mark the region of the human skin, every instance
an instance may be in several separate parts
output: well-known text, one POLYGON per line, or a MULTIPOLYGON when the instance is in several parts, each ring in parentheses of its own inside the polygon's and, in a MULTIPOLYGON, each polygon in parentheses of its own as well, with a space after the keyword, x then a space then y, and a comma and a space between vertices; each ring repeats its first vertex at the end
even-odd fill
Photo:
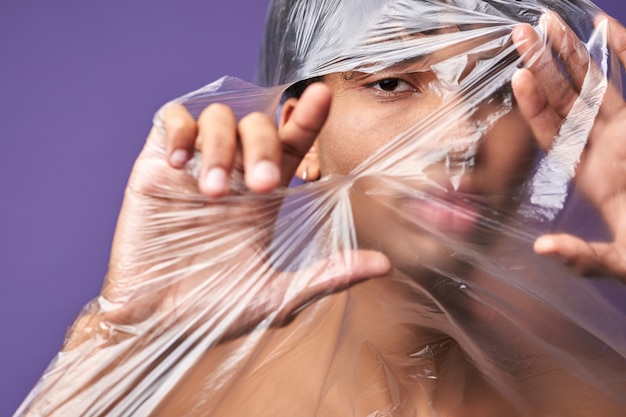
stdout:
MULTIPOLYGON (((351 138, 353 134, 340 123, 340 107, 334 113, 330 106, 333 93, 351 86, 337 83, 337 75, 329 78, 330 83, 312 85, 300 100, 291 99, 285 105, 281 124, 277 129, 271 117, 261 114, 252 114, 241 120, 238 127, 230 109, 221 105, 213 105, 206 109, 196 123, 182 106, 169 108, 165 122, 168 138, 169 159, 172 167, 182 168, 194 149, 202 152, 204 159, 198 185, 201 192, 212 197, 219 197, 229 193, 228 175, 235 159, 236 143, 240 140, 244 149, 243 162, 246 183, 250 190, 261 193, 269 192, 279 185, 287 185, 294 171, 300 178, 307 169, 309 180, 319 178, 319 174, 346 173, 382 144, 380 138, 367 145, 352 143, 352 152, 346 151, 338 141, 329 140, 331 126, 351 138), (293 131, 309 132, 297 139, 293 131), (297 118, 290 117, 298 107, 297 118), (313 146, 317 138, 320 146, 313 146)), ((610 84, 575 178, 578 186, 603 215, 614 236, 613 242, 587 242, 570 235, 547 235, 539 238, 534 246, 536 253, 556 257, 584 274, 604 273, 626 281, 626 173, 626 147, 621 137, 626 118, 626 105, 617 89, 610 84)), ((572 85, 555 68, 557 64, 532 66, 518 71, 511 82, 519 109, 540 147, 547 149, 578 95, 588 58, 578 39, 555 14, 546 14, 543 19, 556 50, 561 50, 566 69, 572 78, 572 85)), ((598 15, 597 22, 609 19, 609 44, 624 66, 626 60, 626 29, 614 19, 598 15)), ((521 52, 526 52, 539 39, 530 25, 521 25, 513 31, 513 38, 521 52)), ((501 191, 507 187, 507 181, 489 183, 484 179, 484 185, 501 191)), ((436 104, 431 99, 427 104, 416 106, 423 113, 436 104)), ((413 100, 416 92, 403 91, 404 100, 413 100)), ((378 135, 384 142, 394 135, 378 135)), ((495 156, 488 164, 498 164, 495 156)), ((507 153, 499 153, 508 161, 507 153)), ((506 172, 494 165, 494 170, 506 172)), ((345 99, 334 97, 340 103, 345 99)))
MULTIPOLYGON (((578 187, 602 214, 613 234, 613 242, 587 242, 574 236, 563 234, 544 236, 535 241, 534 249, 539 254, 557 257, 583 274, 602 274, 611 276, 626 282, 626 144, 622 137, 626 122, 626 106, 619 90, 610 84, 604 98, 577 171, 575 179, 578 187)), ((562 77, 555 78, 556 71, 549 65, 543 67, 538 65, 520 70, 513 79, 513 87, 522 113, 528 122, 539 144, 547 148, 563 120, 575 101, 584 75, 580 69, 587 67, 588 58, 579 41, 570 29, 555 15, 548 14, 543 16, 556 49, 563 48, 564 62, 574 84, 568 84, 562 77)), ((626 66, 626 30, 617 20, 600 14, 596 19, 596 25, 605 20, 608 24, 608 43, 622 64, 626 66)), ((513 38, 519 45, 520 51, 527 51, 537 36, 529 25, 522 25, 513 32, 513 38)))
MULTIPOLYGON (((376 134, 370 148, 364 147, 363 153, 351 153, 335 140, 337 132, 345 126, 341 121, 360 115, 345 112, 358 103, 349 102, 354 93, 371 105, 361 111, 376 111, 370 120, 380 120, 398 113, 396 104, 409 102, 413 113, 396 126, 399 131, 434 108, 438 102, 436 97, 424 98, 408 80, 393 84, 408 73, 383 74, 386 87, 393 86, 395 100, 381 100, 381 79, 369 80, 364 85, 345 83, 339 75, 329 75, 324 83, 312 85, 299 100, 292 99, 285 104, 283 116, 278 128, 269 116, 257 113, 249 115, 237 123, 230 109, 222 105, 214 105, 206 109, 196 122, 182 107, 171 106, 164 115, 169 159, 157 167, 163 177, 147 177, 141 173, 141 156, 129 188, 149 192, 149 181, 170 181, 189 190, 195 187, 208 197, 223 197, 229 193, 229 172, 234 169, 242 169, 249 190, 263 194, 288 183, 293 174, 313 180, 319 175, 341 174, 348 172, 393 136, 394 130, 379 130, 380 126, 363 124, 370 121, 352 120, 351 125, 366 128, 362 134, 376 134), (202 153, 201 175, 197 184, 179 183, 175 172, 183 173, 182 169, 194 150, 202 153)), ((583 272, 606 271, 617 278, 626 280, 624 257, 626 190, 626 149, 622 139, 626 121, 624 101, 610 88, 592 134, 577 177, 581 188, 604 215, 615 236, 614 242, 600 244, 584 242, 572 236, 545 236, 534 245, 537 252, 550 255, 558 254, 583 272)), ((536 138, 539 146, 549 147, 549 141, 577 95, 576 75, 573 84, 554 82, 552 70, 530 67, 514 76, 513 85, 520 112, 536 138)), ((132 299, 135 271, 121 268, 133 264, 133 253, 123 249, 138 244, 141 237, 132 232, 143 220, 146 213, 129 198, 125 200, 112 251, 111 270, 102 294, 110 300, 132 299)), ((341 290, 370 277, 387 275, 391 267, 384 254, 397 263, 403 260, 391 243, 378 248, 384 253, 360 252, 352 265, 362 265, 359 271, 338 270, 336 275, 303 296, 295 299, 282 314, 283 319, 318 295, 341 290)), ((109 324, 132 324, 171 304, 170 294, 157 293, 143 311, 123 309, 108 314, 84 315, 75 325, 65 350, 78 352, 93 335, 93 330, 109 324)), ((515 177, 507 178, 506 172, 516 173, 517 168, 498 168, 499 158, 488 158, 479 169, 499 173, 500 181, 482 181, 477 174, 473 188, 480 192, 504 195, 515 177)), ((366 300, 380 296, 399 299, 404 292, 383 280, 371 280, 352 288, 358 299, 366 300)), ((626 29, 611 20, 610 42, 622 61, 626 63, 626 29)), ((232 337, 253 326, 279 305, 269 303, 265 309, 246 316, 249 322, 240 322, 241 329, 232 329, 232 337)), ((278 274, 274 284, 259 294, 272 299, 289 281, 289 274, 278 274)), ((386 316, 363 310, 363 327, 355 326, 354 331, 371 329, 373 323, 385 323, 386 316)), ((405 347, 416 334, 395 333, 389 345, 380 344, 391 351, 405 347)), ((533 28, 522 26, 514 32, 514 39, 524 48, 523 40, 536 36, 533 28)), ((345 293, 339 293, 322 301, 329 311, 345 303, 345 293)), ((314 343, 308 346, 294 346, 293 354, 319 354, 314 343)), ((528 134, 522 130, 518 149, 529 150, 528 134)), ((486 386, 476 382, 477 395, 492 399, 486 386)), ((362 143, 354 144, 355 136, 343 131, 353 148, 360 149, 362 143)), ((502 153, 492 148, 505 161, 517 161, 512 154, 502 153)), ((561 24, 551 30, 557 45, 561 24)), ((375 363, 367 365, 363 367, 377 376, 375 363)), ((330 329, 326 328, 319 331, 321 342, 330 329)), ((378 400, 363 409, 377 409, 378 400)), ((571 62, 569 69, 580 66, 580 62, 571 62)), ((173 295, 185 292, 174 287, 173 295)), ((295 364, 286 356, 285 364, 295 364)), ((327 326, 337 323, 329 318, 327 326)), ((215 350, 227 349, 227 343, 215 350)), ((461 415, 473 415, 471 409, 461 415)), ((491 142, 485 141, 485 152, 491 142)), ((569 59, 581 58, 571 54, 569 59)), ((484 404, 472 406, 482 408, 484 404)))
MULTIPOLYGON (((477 208, 465 203, 463 212, 456 208, 459 196, 473 196, 483 200, 492 211, 506 212, 511 209, 511 198, 523 182, 534 158, 536 146, 529 129, 517 109, 513 108, 496 122, 480 140, 472 166, 453 183, 447 170, 445 160, 434 160, 424 169, 427 179, 408 188, 423 191, 424 195, 418 198, 398 191, 390 195, 389 190, 381 193, 375 190, 388 190, 389 186, 378 184, 374 177, 355 183, 351 204, 355 220, 355 227, 360 246, 378 250, 388 256, 395 267, 414 275, 426 272, 422 266, 433 267, 449 262, 450 256, 431 234, 419 226, 425 222, 461 239, 484 240, 476 230, 476 222, 483 213, 477 208), (445 198, 440 202, 435 201, 439 197, 445 198)), ((387 142, 435 112, 441 104, 441 99, 434 84, 437 78, 433 72, 421 67, 419 63, 390 68, 374 74, 334 74, 324 77, 324 82, 333 92, 333 102, 328 119, 316 138, 315 146, 319 162, 310 157, 304 164, 306 170, 319 171, 321 175, 346 175, 387 142)), ((473 128, 472 119, 483 119, 496 112, 499 104, 483 104, 470 120, 460 120, 452 127, 441 133, 444 142, 432 146, 446 147, 461 141, 473 128)), ((409 166, 412 161, 396 161, 392 170, 405 163, 409 166)), ((404 168, 410 172, 411 166, 404 168)))
MULTIPOLYGON (((405 79, 406 73, 391 72, 348 79, 337 74, 325 77, 325 85, 313 85, 300 101, 292 100, 287 103, 281 123, 272 143, 258 148, 272 148, 277 141, 280 145, 281 127, 290 121, 298 106, 315 100, 324 105, 332 99, 333 106, 314 138, 306 146, 314 144, 313 151, 306 155, 296 171, 301 178, 306 171, 308 180, 327 175, 348 173, 386 141, 437 106, 437 97, 424 97, 424 90, 416 89, 416 77, 405 79), (385 96, 380 84, 374 83, 381 80, 393 83, 402 79, 394 88, 394 92, 385 96), (405 109, 412 102, 413 114, 397 123, 388 123, 389 118, 398 121, 398 114, 406 115, 406 110, 400 111, 396 104, 405 109), (364 128, 355 132, 355 126, 364 128), (363 136, 374 139, 363 140, 363 136), (359 107, 362 102, 367 108, 359 107)), ((584 274, 601 272, 626 281, 624 238, 626 177, 626 156, 622 133, 626 119, 624 101, 610 85, 576 177, 577 184, 603 215, 614 234, 614 241, 606 243, 586 242, 571 235, 549 235, 541 237, 535 244, 535 251, 540 254, 558 256, 567 264, 584 274)), ((491 173, 484 178, 499 179, 482 183, 477 175, 477 188, 484 187, 482 192, 504 195, 516 178, 505 174, 520 172, 520 150, 529 149, 528 137, 533 135, 538 146, 548 150, 555 133, 577 98, 583 75, 577 69, 586 67, 586 56, 579 48, 579 43, 571 31, 562 29, 563 25, 556 16, 548 16, 544 21, 555 43, 555 49, 562 50, 567 59, 565 65, 572 79, 572 84, 554 76, 559 72, 548 66, 531 66, 518 72, 512 81, 519 112, 510 117, 523 117, 524 121, 510 121, 519 126, 528 125, 532 135, 522 130, 516 153, 497 149, 486 140, 482 152, 490 152, 494 159, 477 168, 491 173), (501 167, 492 164, 500 159, 504 162, 501 167)), ((456 410, 459 415, 489 415, 484 410, 486 402, 496 404, 499 398, 478 380, 474 386, 477 397, 490 398, 456 410)), ((626 30, 614 20, 610 20, 609 43, 624 64, 626 60, 626 30)), ((285 181, 274 172, 274 177, 253 176, 245 177, 249 187, 264 192, 285 181)), ((534 30, 522 24, 513 35, 522 52, 537 39, 534 30)), ((355 288, 363 298, 384 292, 380 282, 370 282, 355 288)), ((201 177, 200 186, 207 195, 219 196, 228 192, 228 183, 206 185, 201 177)), ((394 251, 394 242, 377 246, 396 264, 405 256, 394 251)), ((259 151, 257 159, 251 154, 248 167, 252 168, 258 160, 279 164, 269 154, 259 151)), ((317 113, 312 113, 310 118, 297 121, 303 126, 320 126, 317 113)), ((557 376, 553 384, 563 387, 560 395, 566 396, 570 382, 557 376)), ((493 415, 501 415, 508 405, 488 407, 493 415)), ((201 140, 196 145, 203 153, 211 153, 213 149, 201 140)), ((176 143, 188 144, 190 140, 170 140, 171 149, 176 149, 176 143)), ((230 165, 223 160, 216 163, 228 172, 230 165)), ((266 126, 273 122, 260 116, 258 121, 266 126)), ((218 106, 208 112, 229 110, 218 106)), ((235 142, 238 135, 231 133, 230 140, 235 142)), ((208 118, 207 123, 215 123, 214 118, 208 118)), ((255 139, 262 143, 264 139, 260 136, 255 139)), ((175 109, 171 117, 178 117, 175 109)), ((513 415, 508 409, 505 415, 513 415)))

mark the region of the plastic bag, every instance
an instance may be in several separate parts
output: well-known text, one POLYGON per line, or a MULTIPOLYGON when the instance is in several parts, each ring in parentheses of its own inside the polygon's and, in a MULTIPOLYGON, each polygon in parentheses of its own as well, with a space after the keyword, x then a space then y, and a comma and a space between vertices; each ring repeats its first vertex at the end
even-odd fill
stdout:
POLYGON ((88 305, 69 334, 65 346, 16 415, 347 416, 621 416, 626 412, 626 365, 625 318, 616 301, 626 299, 623 285, 611 279, 581 277, 559 262, 533 253, 535 238, 549 231, 581 233, 581 218, 589 225, 583 238, 610 239, 615 227, 605 213, 598 213, 589 180, 576 178, 603 99, 621 85, 619 65, 607 47, 607 21, 592 23, 597 10, 587 1, 409 0, 381 1, 277 0, 270 9, 257 86, 227 76, 178 100, 196 117, 212 102, 228 104, 240 118, 256 110, 278 116, 288 87, 320 77, 336 89, 331 114, 315 145, 322 164, 322 180, 261 195, 247 191, 241 172, 233 172, 231 195, 213 200, 198 192, 199 154, 180 172, 166 162, 161 113, 156 114, 155 128, 133 170, 117 230, 109 273, 100 297, 88 305), (575 98, 550 138, 534 137, 519 109, 510 84, 520 66, 554 73, 555 90, 569 82, 575 98), (394 269, 386 277, 351 282, 354 271, 365 268, 372 250, 386 254, 394 269), (520 23, 529 23, 537 33, 537 44, 520 45, 511 39, 520 23), (572 55, 585 65, 572 66, 572 55))

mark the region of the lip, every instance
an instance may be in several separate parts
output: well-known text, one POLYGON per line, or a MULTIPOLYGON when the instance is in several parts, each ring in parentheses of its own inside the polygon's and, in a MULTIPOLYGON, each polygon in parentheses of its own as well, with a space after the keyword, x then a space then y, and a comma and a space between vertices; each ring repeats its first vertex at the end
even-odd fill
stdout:
POLYGON ((477 229, 480 218, 480 210, 465 194, 453 193, 442 195, 438 193, 425 193, 418 198, 414 197, 406 198, 403 203, 403 206, 409 214, 420 226, 432 231, 458 235, 466 235, 477 229))

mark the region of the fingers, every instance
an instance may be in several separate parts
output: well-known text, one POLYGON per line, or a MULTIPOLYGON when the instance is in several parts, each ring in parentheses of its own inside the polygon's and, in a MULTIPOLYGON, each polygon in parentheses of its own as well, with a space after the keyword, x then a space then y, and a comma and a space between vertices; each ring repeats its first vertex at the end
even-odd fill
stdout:
POLYGON ((202 165, 199 178, 199 188, 205 194, 211 197, 220 197, 225 195, 229 192, 230 174, 237 150, 236 118, 233 112, 228 106, 216 103, 209 106, 203 110, 198 119, 198 133, 195 143, 195 148, 202 152, 202 165))
POLYGON ((382 277, 390 273, 391 269, 391 264, 388 258, 380 252, 368 250, 357 250, 346 253, 340 254, 317 265, 304 273, 303 278, 312 277, 312 282, 284 305, 277 321, 285 321, 302 310, 314 301, 330 294, 339 292, 368 279, 382 277))
POLYGON ((556 257, 560 258, 567 264, 583 275, 608 275, 626 282, 626 247, 622 247, 614 243, 590 243, 571 235, 563 234, 556 235, 545 235, 536 240, 534 246, 534 250, 537 254, 556 257))
POLYGON ((576 99, 576 95, 570 83, 562 75, 554 60, 550 49, 546 48, 535 31, 530 25, 525 24, 517 26, 513 31, 512 38, 523 61, 529 67, 518 70, 512 78, 512 85, 515 98, 521 113, 527 121, 540 147, 547 151, 551 146, 553 139, 557 135, 564 118, 576 99))
POLYGON ((550 148, 553 139, 557 134, 562 122, 562 118, 549 103, 545 95, 539 86, 537 80, 531 71, 527 69, 520 69, 514 75, 512 79, 512 85, 518 106, 522 115, 529 124, 533 134, 542 149, 547 150, 550 148))
POLYGON ((182 168, 193 153, 195 140, 197 135, 197 124, 191 115, 183 105, 177 103, 173 103, 166 106, 164 110, 164 124, 167 140, 167 155, 170 165, 175 168, 182 168))
POLYGON ((606 15, 598 15, 595 20, 595 25, 597 26, 606 19, 608 20, 609 29, 608 38, 608 42, 611 49, 618 57, 622 65, 626 67, 626 28, 615 19, 606 15))
POLYGON ((283 160, 282 177, 290 180, 300 162, 309 149, 310 149, 328 117, 330 109, 332 96, 330 88, 322 83, 314 83, 305 90, 292 113, 283 127, 279 130, 279 137, 283 153, 283 160))
POLYGON ((231 173, 233 169, 243 169, 246 186, 253 192, 262 193, 270 192, 279 185, 288 185, 302 159, 312 145, 328 117, 332 95, 329 88, 320 82, 308 87, 293 109, 286 122, 279 132, 272 117, 259 112, 248 114, 238 122, 234 113, 228 106, 216 103, 209 106, 201 113, 196 122, 184 106, 179 104, 170 104, 164 111, 164 124, 167 138, 168 160, 171 166, 178 169, 183 168, 196 149, 202 153, 202 165, 198 184, 201 192, 209 197, 220 197, 229 194, 231 173))
MULTIPOLYGON (((555 13, 548 12, 541 16, 541 22, 547 32, 551 45, 551 49, 556 52, 560 63, 562 63, 567 73, 568 83, 560 70, 553 76, 561 79, 559 85, 568 90, 566 98, 560 98, 565 102, 564 110, 572 104, 567 102, 576 100, 577 94, 581 89, 589 67, 590 59, 588 51, 568 25, 555 13)), ((565 90, 559 90, 554 92, 555 96, 565 90)), ((555 66, 559 65, 552 58, 551 60, 555 66)), ((560 99, 556 96, 555 100, 560 99)))
MULTIPOLYGON (((605 20, 608 24, 608 28, 607 41, 612 52, 617 55, 622 67, 626 67, 626 28, 615 19, 606 15, 599 15, 595 18, 594 23, 597 29, 605 20)), ((610 84, 606 94, 605 99, 601 108, 601 113, 608 117, 616 116, 624 107, 624 102, 621 90, 612 84, 610 84)))
MULTIPOLYGON (((577 97, 577 93, 568 79, 566 79, 553 58, 551 48, 546 48, 533 28, 527 24, 516 27, 513 31, 512 37, 523 60, 528 66, 529 70, 533 73, 549 104, 561 117, 565 117, 571 108, 577 97)), ((563 38, 567 36, 555 27, 554 19, 548 14, 542 17, 542 21, 546 27, 548 37, 563 38), (557 35, 553 35, 556 30, 557 35)))
POLYGON ((239 125, 239 131, 243 152, 243 160, 246 184, 252 191, 260 193, 265 193, 274 189, 279 183, 281 179, 281 174, 278 167, 281 167, 281 150, 277 132, 274 121, 268 115, 261 113, 251 113, 242 119, 239 125))
POLYGON ((215 103, 203 110, 196 122, 183 105, 173 104, 165 108, 164 123, 167 138, 169 163, 175 168, 182 168, 196 149, 202 153, 202 163, 198 185, 201 192, 210 197, 220 197, 228 194, 230 187, 230 174, 234 167, 241 148, 246 185, 253 191, 261 193, 271 191, 280 183, 281 149, 275 124, 270 116, 257 112, 252 113, 242 118, 238 126, 236 117, 231 108, 223 104, 215 103))
POLYGON ((200 188, 207 196, 218 197, 228 194, 230 187, 230 174, 233 169, 238 157, 238 153, 241 147, 243 168, 245 175, 245 183, 252 192, 264 193, 272 190, 280 183, 280 173, 278 167, 281 163, 280 145, 275 124, 271 117, 265 114, 258 112, 251 113, 242 118, 238 126, 235 114, 228 106, 221 104, 212 104, 203 111, 198 120, 199 131, 195 147, 202 152, 202 167, 200 181, 200 188))
MULTIPOLYGON (((522 114, 526 117, 540 145, 545 149, 550 146, 551 138, 555 137, 562 122, 568 115, 580 94, 583 94, 583 100, 589 100, 588 95, 603 76, 599 67, 590 59, 587 49, 572 30, 556 14, 549 12, 542 16, 541 23, 553 48, 546 48, 533 28, 529 25, 520 25, 513 30, 512 37, 527 68, 515 74, 512 81, 515 95, 522 114), (591 82, 586 93, 582 92, 586 77, 594 76, 596 80, 591 82), (557 53, 558 59, 554 58, 552 50, 557 53)), ((608 86, 600 110, 600 117, 609 118, 623 108, 623 100, 618 90, 613 86, 608 86)), ((626 48, 626 30, 614 20, 614 36, 609 35, 615 47, 622 51, 626 48)), ((598 26, 603 19, 598 18, 595 25, 598 26)), ((620 57, 626 59, 625 53, 620 57)))

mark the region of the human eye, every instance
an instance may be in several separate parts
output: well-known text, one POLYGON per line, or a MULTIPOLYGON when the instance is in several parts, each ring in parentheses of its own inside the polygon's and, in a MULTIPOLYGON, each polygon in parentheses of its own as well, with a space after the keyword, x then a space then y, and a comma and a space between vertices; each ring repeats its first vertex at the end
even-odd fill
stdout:
POLYGON ((393 96, 409 94, 421 91, 421 88, 414 83, 398 77, 389 77, 385 78, 382 78, 372 82, 367 86, 372 89, 373 89, 376 94, 384 96, 393 96))
POLYGON ((370 88, 371 87, 377 90, 386 92, 391 93, 402 93, 416 91, 418 90, 408 82, 400 78, 384 78, 370 84, 370 88))

